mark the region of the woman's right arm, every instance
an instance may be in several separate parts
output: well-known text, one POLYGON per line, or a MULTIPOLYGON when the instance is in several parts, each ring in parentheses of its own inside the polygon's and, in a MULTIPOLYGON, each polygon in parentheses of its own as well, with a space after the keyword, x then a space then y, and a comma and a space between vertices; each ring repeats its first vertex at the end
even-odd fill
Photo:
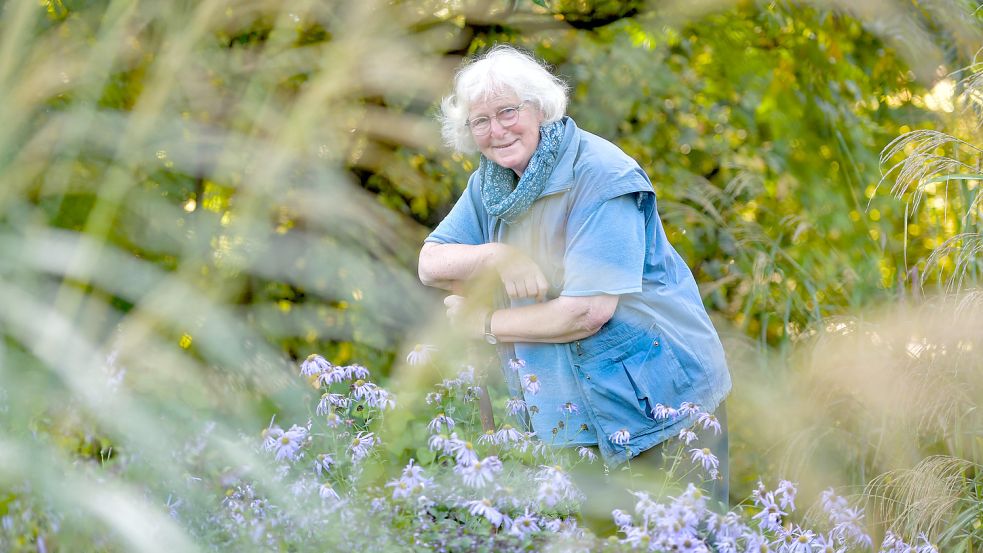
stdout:
POLYGON ((535 298, 539 301, 544 300, 549 287, 548 281, 536 263, 516 249, 504 244, 495 242, 477 245, 455 244, 446 244, 427 242, 421 250, 418 267, 419 278, 424 285, 443 289, 457 291, 456 283, 469 281, 493 271, 503 284, 506 292, 510 298, 535 298))
POLYGON ((420 280, 424 285, 448 290, 452 290, 455 282, 461 282, 471 280, 493 267, 493 260, 496 250, 501 245, 496 243, 489 243, 477 245, 455 244, 445 244, 429 242, 423 245, 419 256, 418 273, 420 280))

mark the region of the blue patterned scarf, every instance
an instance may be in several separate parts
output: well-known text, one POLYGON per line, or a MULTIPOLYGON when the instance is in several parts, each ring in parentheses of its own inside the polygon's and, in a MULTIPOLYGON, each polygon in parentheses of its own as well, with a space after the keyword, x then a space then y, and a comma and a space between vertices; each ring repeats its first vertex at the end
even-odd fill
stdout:
POLYGON ((480 158, 479 169, 482 184, 481 195, 484 206, 488 213, 510 224, 518 220, 545 189, 548 179, 558 158, 559 147, 564 134, 564 122, 558 121, 541 126, 539 143, 517 185, 515 172, 488 160, 483 154, 480 158))

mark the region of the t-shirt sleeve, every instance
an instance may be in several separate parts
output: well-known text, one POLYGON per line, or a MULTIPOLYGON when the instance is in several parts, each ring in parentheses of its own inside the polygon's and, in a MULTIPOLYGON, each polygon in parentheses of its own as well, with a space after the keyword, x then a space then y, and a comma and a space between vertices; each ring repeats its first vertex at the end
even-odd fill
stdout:
POLYGON ((645 255, 645 238, 644 217, 637 200, 637 192, 609 199, 601 203, 568 240, 564 261, 564 282, 562 296, 588 296, 604 294, 616 295, 641 292, 645 255))
POLYGON ((483 222, 488 218, 484 216, 483 206, 478 205, 481 199, 474 188, 474 179, 472 179, 465 191, 448 214, 428 236, 423 242, 428 243, 479 245, 489 241, 484 237, 488 235, 483 222))

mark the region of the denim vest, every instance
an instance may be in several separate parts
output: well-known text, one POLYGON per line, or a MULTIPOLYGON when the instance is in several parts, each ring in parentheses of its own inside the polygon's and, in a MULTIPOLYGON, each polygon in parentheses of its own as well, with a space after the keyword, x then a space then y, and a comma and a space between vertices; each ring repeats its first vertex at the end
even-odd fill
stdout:
MULTIPOLYGON (((480 200, 480 176, 472 175, 467 189, 445 220, 427 237, 427 242, 477 244, 494 241, 506 243, 523 251, 539 265, 550 283, 550 299, 560 295, 618 294, 620 299, 614 315, 595 335, 566 344, 516 343, 499 347, 507 384, 514 395, 520 394, 522 377, 534 373, 543 385, 536 395, 525 394, 526 402, 533 408, 528 421, 541 439, 561 445, 596 444, 606 464, 616 465, 661 442, 693 423, 692 417, 656 421, 651 412, 657 403, 676 408, 686 400, 712 413, 730 390, 731 382, 722 347, 704 307, 692 273, 668 241, 659 218, 651 182, 637 163, 608 141, 577 128, 573 120, 567 117, 558 159, 544 191, 520 220, 510 226, 487 214, 480 200), (566 290, 574 272, 606 271, 605 267, 587 267, 585 262, 568 265, 571 240, 591 241, 591 236, 573 236, 578 229, 587 228, 599 239, 624 224, 625 217, 596 220, 585 226, 592 213, 604 213, 613 198, 626 216, 644 220, 644 234, 636 245, 642 274, 633 281, 615 278, 616 284, 595 289, 566 290), (626 444, 614 444, 612 436, 626 430, 629 437, 626 444), (527 361, 525 367, 511 368, 508 361, 511 356, 527 361), (579 406, 576 414, 563 409, 568 402, 579 406)), ((617 253, 605 252, 604 258, 617 264, 617 253)), ((499 301, 500 308, 510 306, 504 295, 499 301)), ((528 300, 511 302, 511 307, 526 304, 528 300)), ((607 266, 616 275, 618 267, 607 266)))

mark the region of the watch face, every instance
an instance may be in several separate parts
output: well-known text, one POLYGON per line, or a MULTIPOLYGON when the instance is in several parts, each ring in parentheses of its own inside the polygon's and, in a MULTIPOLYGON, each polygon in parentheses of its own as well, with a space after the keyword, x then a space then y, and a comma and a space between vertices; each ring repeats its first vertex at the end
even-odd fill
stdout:
POLYGON ((488 344, 494 345, 498 343, 498 339, 495 335, 490 333, 486 333, 485 335, 485 339, 488 344))

